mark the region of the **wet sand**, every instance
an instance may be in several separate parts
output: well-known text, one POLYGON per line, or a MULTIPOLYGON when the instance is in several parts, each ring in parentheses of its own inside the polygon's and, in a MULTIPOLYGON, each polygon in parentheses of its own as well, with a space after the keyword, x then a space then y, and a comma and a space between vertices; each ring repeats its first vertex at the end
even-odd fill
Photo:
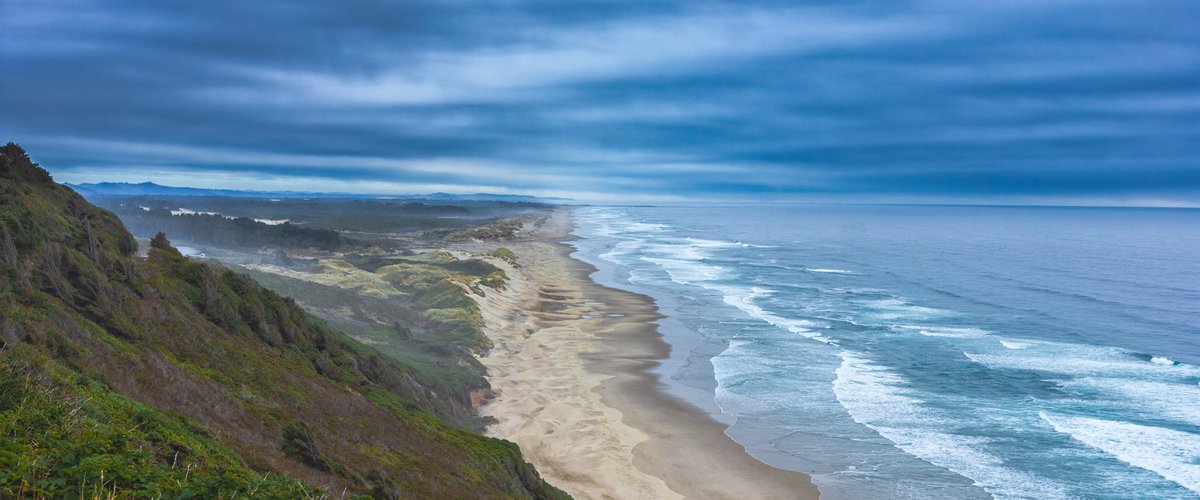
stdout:
POLYGON ((819 494, 806 475, 774 468, 754 459, 724 433, 725 427, 701 410, 666 393, 652 370, 670 351, 653 322, 661 318, 653 301, 646 296, 601 286, 588 279, 593 267, 569 257, 572 247, 558 242, 569 237, 569 214, 561 209, 518 242, 503 244, 518 256, 516 268, 497 259, 492 262, 504 268, 511 279, 504 291, 488 291, 480 301, 485 332, 495 346, 481 361, 486 365, 496 397, 481 408, 480 413, 497 419, 487 433, 518 443, 531 463, 552 483, 578 498, 817 498, 819 494))

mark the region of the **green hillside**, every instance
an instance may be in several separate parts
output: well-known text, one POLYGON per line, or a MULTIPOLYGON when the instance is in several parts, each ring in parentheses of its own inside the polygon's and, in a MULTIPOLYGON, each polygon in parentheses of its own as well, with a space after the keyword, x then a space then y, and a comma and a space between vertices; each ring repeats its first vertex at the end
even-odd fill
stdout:
POLYGON ((246 275, 183 258, 161 234, 141 258, 135 241, 112 213, 96 208, 31 162, 20 147, 10 143, 0 149, 0 450, 0 497, 158 496, 288 497, 360 494, 382 497, 552 498, 566 496, 541 480, 514 444, 445 425, 421 403, 417 375, 387 356, 356 342, 304 312, 293 301, 266 290, 246 275))

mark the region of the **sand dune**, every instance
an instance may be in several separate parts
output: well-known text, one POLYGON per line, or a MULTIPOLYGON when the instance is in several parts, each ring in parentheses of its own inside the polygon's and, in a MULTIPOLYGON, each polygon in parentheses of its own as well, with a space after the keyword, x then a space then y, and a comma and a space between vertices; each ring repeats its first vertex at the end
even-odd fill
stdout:
POLYGON ((648 371, 669 352, 652 322, 660 317, 653 302, 644 296, 600 286, 588 279, 591 267, 568 256, 570 247, 557 242, 567 237, 570 217, 562 210, 539 226, 531 239, 506 246, 518 254, 518 268, 496 259, 511 277, 506 291, 490 291, 480 300, 487 333, 496 346, 483 360, 497 396, 480 411, 497 419, 488 434, 517 442, 546 478, 578 498, 816 498, 818 493, 806 475, 772 468, 750 457, 743 448, 723 434, 724 427, 696 408, 663 392, 655 376, 648 371))

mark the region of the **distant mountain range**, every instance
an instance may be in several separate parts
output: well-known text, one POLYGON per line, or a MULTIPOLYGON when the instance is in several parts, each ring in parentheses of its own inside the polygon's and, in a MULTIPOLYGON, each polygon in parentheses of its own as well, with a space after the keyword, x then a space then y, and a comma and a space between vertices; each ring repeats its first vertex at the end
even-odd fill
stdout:
POLYGON ((166 186, 150 182, 134 183, 101 182, 103 183, 65 184, 69 187, 85 196, 205 196, 251 198, 349 198, 448 201, 491 201, 557 204, 574 202, 568 198, 542 197, 486 193, 464 194, 441 193, 401 195, 378 195, 347 193, 329 193, 286 191, 267 191, 212 189, 166 186))

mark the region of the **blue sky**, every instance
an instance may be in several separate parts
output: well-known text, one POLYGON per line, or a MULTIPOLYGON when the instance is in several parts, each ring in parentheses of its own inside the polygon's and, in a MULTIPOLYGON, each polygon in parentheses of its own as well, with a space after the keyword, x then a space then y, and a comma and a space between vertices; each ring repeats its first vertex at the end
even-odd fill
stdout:
POLYGON ((17 140, 60 180, 78 182, 113 180, 207 187, 393 193, 484 191, 637 202, 719 199, 1179 205, 1200 204, 1200 2, 1163 0, 847 1, 780 2, 636 1, 253 1, 3 0, 0 13, 0 140, 17 140))

